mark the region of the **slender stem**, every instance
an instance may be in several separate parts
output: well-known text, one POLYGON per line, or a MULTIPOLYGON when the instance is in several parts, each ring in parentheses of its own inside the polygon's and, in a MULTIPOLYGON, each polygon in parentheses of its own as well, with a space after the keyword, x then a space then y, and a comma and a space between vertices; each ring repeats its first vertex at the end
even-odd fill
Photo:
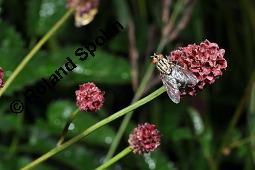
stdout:
POLYGON ((57 144, 57 146, 61 145, 63 143, 68 132, 69 127, 75 117, 79 111, 79 108, 78 108, 73 112, 71 113, 67 121, 63 130, 60 138, 57 144))
MULTIPOLYGON (((106 161, 110 159, 113 155, 115 151, 116 150, 121 138, 123 135, 130 120, 133 114, 133 112, 129 112, 124 118, 113 141, 113 143, 112 143, 104 161, 106 161)), ((131 103, 133 103, 139 99, 142 95, 146 86, 149 81, 154 70, 154 66, 151 64, 150 64, 147 69, 143 78, 140 85, 139 86, 135 94, 135 95, 132 100, 131 103)), ((159 53, 163 51, 164 46, 161 42, 163 41, 160 41, 160 43, 157 49, 158 54, 159 53)))
MULTIPOLYGON (((106 161, 110 159, 114 154, 121 139, 131 118, 133 114, 133 112, 129 112, 124 118, 113 141, 108 152, 104 161, 106 161)), ((149 66, 147 69, 144 77, 136 92, 134 97, 131 102, 132 103, 139 99, 142 95, 144 91, 146 86, 149 81, 154 70, 154 69, 153 65, 149 65, 149 66)), ((174 24, 181 10, 182 10, 183 0, 178 0, 177 4, 176 4, 174 9, 173 14, 170 19, 171 24, 174 24)), ((168 37, 165 37, 162 35, 161 39, 157 48, 157 52, 160 53, 162 52, 166 44, 169 42, 168 37)))
POLYGON ((110 166, 114 163, 116 162, 127 155, 132 151, 132 149, 130 146, 126 148, 118 154, 111 159, 106 162, 94 170, 103 170, 110 166))
POLYGON ((73 11, 73 9, 69 9, 55 24, 42 38, 31 50, 24 58, 11 75, 6 82, 3 88, 0 89, 0 98, 12 82, 23 69, 26 65, 32 58, 37 52, 45 43, 60 27, 68 18, 72 13, 73 11))
MULTIPOLYGON (((114 139, 112 144, 111 145, 109 150, 104 161, 106 161, 110 159, 113 155, 115 151, 116 150, 120 140, 123 135, 130 120, 133 114, 133 112, 130 112, 125 116, 117 133, 114 139)), ((132 103, 136 101, 141 97, 146 86, 153 72, 154 68, 152 64, 150 64, 146 71, 145 75, 141 83, 136 92, 134 97, 131 102, 132 103)))
MULTIPOLYGON (((133 114, 133 112, 129 112, 124 118, 113 141, 108 152, 104 161, 106 161, 110 159, 113 155, 116 150, 121 138, 123 135, 130 120, 133 114)), ((149 81, 154 70, 154 67, 151 63, 146 70, 145 74, 131 102, 132 103, 133 103, 139 99, 142 95, 146 86, 149 81)), ((165 45, 163 42, 163 39, 162 39, 159 44, 157 50, 158 53, 161 53, 165 45)))
POLYGON ((222 142, 216 156, 217 160, 219 161, 221 157, 221 153, 225 146, 229 141, 230 135, 239 119, 247 101, 249 97, 252 85, 254 83, 255 77, 255 70, 254 70, 250 79, 243 95, 240 101, 238 106, 233 115, 232 119, 231 119, 225 134, 223 138, 222 142))
POLYGON ((122 116, 139 107, 152 100, 160 95, 166 91, 165 87, 163 85, 162 87, 158 89, 152 93, 142 99, 127 107, 115 113, 110 116, 91 126, 80 134, 63 143, 63 144, 52 149, 43 155, 27 165, 24 167, 20 169, 22 170, 27 170, 32 168, 56 154, 60 152, 66 148, 77 142, 94 131, 105 125, 114 120, 122 116))
POLYGON ((226 148, 231 149, 233 149, 249 143, 252 141, 250 140, 254 140, 255 135, 251 135, 247 137, 233 142, 226 147, 226 148))
POLYGON ((11 158, 16 153, 19 146, 19 141, 21 136, 21 132, 23 124, 24 116, 24 112, 20 113, 19 115, 17 115, 19 120, 18 127, 16 131, 15 135, 12 140, 9 150, 9 153, 7 154, 6 155, 7 158, 11 158))

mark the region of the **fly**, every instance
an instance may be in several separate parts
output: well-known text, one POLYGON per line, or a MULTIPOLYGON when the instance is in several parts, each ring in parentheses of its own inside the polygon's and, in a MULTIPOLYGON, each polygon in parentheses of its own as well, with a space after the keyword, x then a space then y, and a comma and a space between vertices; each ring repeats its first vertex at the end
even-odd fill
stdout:
POLYGON ((191 72, 174 63, 166 58, 161 54, 156 55, 155 52, 153 56, 151 56, 153 59, 152 63, 155 64, 160 73, 160 77, 163 83, 167 90, 167 93, 170 99, 175 103, 179 103, 180 101, 180 97, 181 93, 180 90, 181 88, 185 88, 187 85, 194 86, 199 82, 195 75, 191 72))

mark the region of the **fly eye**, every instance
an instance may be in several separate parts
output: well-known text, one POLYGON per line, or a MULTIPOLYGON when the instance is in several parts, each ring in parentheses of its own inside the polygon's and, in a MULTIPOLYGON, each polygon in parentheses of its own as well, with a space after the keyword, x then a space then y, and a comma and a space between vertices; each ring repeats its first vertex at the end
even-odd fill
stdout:
POLYGON ((155 57, 153 58, 151 63, 154 64, 158 63, 157 62, 157 59, 155 57))
POLYGON ((159 55, 159 58, 162 59, 165 57, 163 55, 159 55))

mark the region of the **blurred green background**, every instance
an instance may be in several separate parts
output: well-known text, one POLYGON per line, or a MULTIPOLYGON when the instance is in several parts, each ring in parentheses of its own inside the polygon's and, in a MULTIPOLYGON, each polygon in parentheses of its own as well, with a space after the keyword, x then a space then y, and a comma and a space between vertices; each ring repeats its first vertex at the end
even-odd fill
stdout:
MULTIPOLYGON (((184 97, 180 104, 176 105, 164 94, 136 110, 117 151, 121 151, 128 145, 127 140, 129 132, 139 123, 148 122, 157 124, 162 134, 162 143, 159 149, 153 153, 142 156, 130 154, 108 169, 117 170, 146 170, 150 169, 161 170, 184 170, 225 169, 250 170, 255 169, 255 86, 254 82, 255 56, 255 2, 251 0, 200 0, 194 1, 172 0, 168 7, 167 0, 154 1, 150 0, 101 0, 97 16, 89 25, 79 28, 75 28, 73 16, 68 20, 34 57, 10 86, 1 99, 0 106, 0 170, 15 170, 35 159, 55 146, 68 115, 76 108, 74 92, 80 83, 91 81, 95 83, 106 92, 104 107, 96 113, 85 112, 78 115, 72 124, 73 129, 69 131, 68 138, 75 136, 94 123, 129 105, 135 93, 136 85, 135 81, 140 82, 150 61, 149 56, 155 53, 161 37, 161 31, 165 25, 162 15, 163 9, 176 19, 172 26, 172 30, 179 30, 178 34, 167 43, 162 54, 167 54, 179 46, 185 46, 190 43, 199 43, 205 39, 218 43, 220 47, 226 50, 225 56, 228 62, 228 67, 222 76, 211 86, 202 91, 195 97, 184 97), (46 93, 39 101, 32 104, 27 104, 24 113, 15 114, 10 111, 9 106, 12 101, 17 98, 22 98, 22 91, 29 86, 34 85, 43 77, 47 77, 66 62, 65 57, 71 57, 79 67, 63 79, 57 86, 56 91, 46 93), (96 51, 96 56, 83 62, 76 60, 74 53, 75 49, 92 40, 99 34, 99 30, 104 28, 114 19, 118 20, 125 28, 120 34, 96 51), (133 60, 130 52, 133 44, 139 55, 138 60, 133 60), (137 68, 137 79, 131 75, 133 68, 137 68), (134 27, 133 41, 129 38, 134 27)), ((66 11, 66 0, 0 0, 0 67, 5 69, 5 81, 24 57, 36 43, 66 11)), ((97 131, 78 143, 72 146, 36 167, 35 170, 91 170, 101 164, 120 125, 122 117, 97 131)), ((158 80, 158 72, 155 72, 148 86, 147 94, 162 85, 158 80)))

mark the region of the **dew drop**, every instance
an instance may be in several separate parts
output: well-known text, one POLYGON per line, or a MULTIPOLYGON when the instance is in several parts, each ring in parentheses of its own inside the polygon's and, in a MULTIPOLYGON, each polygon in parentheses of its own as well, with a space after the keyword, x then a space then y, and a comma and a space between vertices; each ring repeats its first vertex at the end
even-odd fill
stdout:
POLYGON ((127 79, 129 75, 128 73, 122 73, 121 76, 123 79, 127 79))
POLYGON ((112 137, 108 137, 110 136, 106 137, 105 138, 105 143, 107 144, 111 144, 112 142, 112 137))
POLYGON ((30 141, 31 145, 35 145, 37 142, 37 138, 34 134, 32 137, 31 135, 30 141))
POLYGON ((151 168, 152 170, 156 168, 156 164, 155 160, 152 159, 150 155, 150 153, 148 154, 144 154, 145 161, 148 165, 150 170, 151 168))
POLYGON ((54 3, 48 2, 44 2, 46 3, 43 3, 40 12, 39 10, 39 15, 42 17, 46 17, 50 16, 54 14, 56 10, 56 7, 54 3))
POLYGON ((68 118, 72 111, 71 108, 66 108, 65 110, 64 108, 63 116, 64 118, 68 118))
POLYGON ((54 122, 55 125, 60 125, 61 123, 62 122, 58 119, 55 119, 54 122))
POLYGON ((69 126, 68 130, 72 130, 76 127, 75 126, 72 122, 69 126))

